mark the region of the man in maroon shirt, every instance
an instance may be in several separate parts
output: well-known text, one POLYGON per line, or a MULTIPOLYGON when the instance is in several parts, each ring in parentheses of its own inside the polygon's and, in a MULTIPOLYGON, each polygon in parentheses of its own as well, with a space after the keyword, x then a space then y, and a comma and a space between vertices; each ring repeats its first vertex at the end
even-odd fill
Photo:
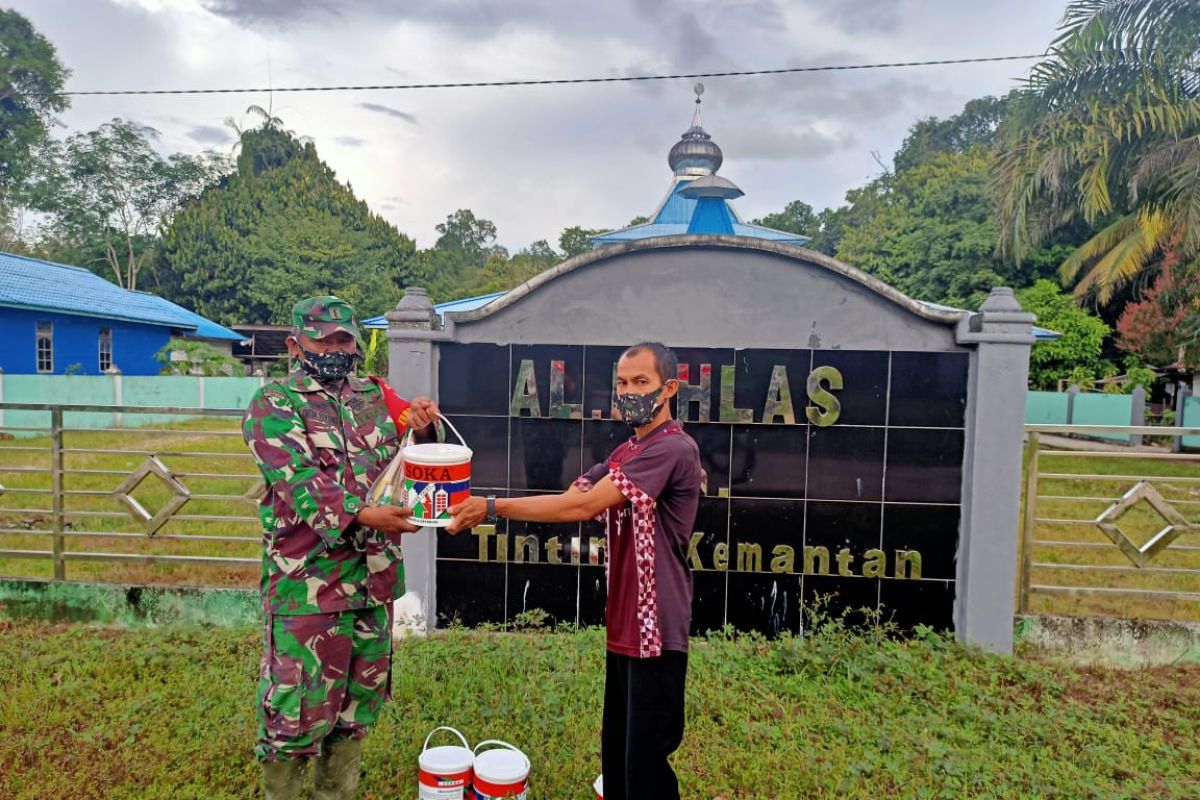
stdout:
POLYGON ((596 518, 605 522, 608 543, 606 624, 607 632, 606 679, 602 735, 602 765, 606 800, 679 800, 678 782, 668 759, 682 741, 688 637, 691 618, 692 582, 687 556, 701 492, 702 475, 697 444, 671 416, 670 399, 678 393, 676 356, 658 343, 642 343, 629 348, 619 359, 617 370, 617 410, 637 435, 616 448, 607 461, 592 467, 563 494, 517 498, 473 497, 449 510, 453 517, 451 534, 498 517, 535 522, 573 522, 596 518))

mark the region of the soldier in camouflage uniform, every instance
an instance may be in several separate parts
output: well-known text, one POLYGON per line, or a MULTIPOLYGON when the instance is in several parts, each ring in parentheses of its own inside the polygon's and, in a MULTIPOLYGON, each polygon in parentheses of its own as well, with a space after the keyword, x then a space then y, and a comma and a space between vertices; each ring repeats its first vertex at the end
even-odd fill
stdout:
POLYGON ((423 434, 437 417, 437 406, 427 398, 416 398, 394 423, 379 385, 353 375, 360 333, 353 308, 336 297, 314 297, 296 304, 293 310, 294 331, 287 344, 296 367, 283 382, 265 386, 256 393, 244 417, 243 431, 268 487, 259 509, 264 531, 261 591, 265 614, 265 648, 258 693, 259 733, 255 756, 263 763, 266 794, 272 800, 298 798, 309 759, 314 759, 315 798, 330 800, 352 798, 359 778, 362 739, 378 717, 390 691, 392 602, 404 592, 400 535, 418 530, 408 519, 412 511, 394 506, 370 507, 363 501, 372 483, 395 456, 406 423, 423 434))

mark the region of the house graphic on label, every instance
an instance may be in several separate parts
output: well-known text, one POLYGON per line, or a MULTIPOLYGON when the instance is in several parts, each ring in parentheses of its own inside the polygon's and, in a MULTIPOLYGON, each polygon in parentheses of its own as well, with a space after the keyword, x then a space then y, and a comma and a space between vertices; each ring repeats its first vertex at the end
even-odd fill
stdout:
POLYGON ((428 519, 434 516, 435 489, 438 485, 430 483, 425 485, 419 492, 414 485, 409 488, 407 506, 413 510, 415 516, 428 519))

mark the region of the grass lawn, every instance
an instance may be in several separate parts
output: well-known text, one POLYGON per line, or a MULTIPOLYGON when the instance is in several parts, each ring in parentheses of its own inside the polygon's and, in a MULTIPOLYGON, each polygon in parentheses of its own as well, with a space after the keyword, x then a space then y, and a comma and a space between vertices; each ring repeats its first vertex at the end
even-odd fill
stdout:
MULTIPOLYGON (((802 640, 720 636, 693 644, 688 681, 688 726, 683 746, 674 758, 685 798, 705 798, 1196 798, 1200 795, 1200 666, 1128 672, 1051 665, 1029 654, 1015 659, 986 656, 929 634, 902 641, 830 626, 802 640)), ((252 629, 101 629, 73 624, 0 624, 0 660, 6 687, 0 695, 0 796, 11 798, 241 798, 255 796, 259 772, 250 755, 254 739, 253 701, 261 634, 252 629)), ((397 643, 393 703, 367 744, 362 799, 414 798, 416 756, 426 733, 440 723, 458 726, 472 742, 498 737, 523 747, 533 757, 532 796, 544 800, 584 799, 599 768, 598 736, 603 663, 600 631, 509 633, 451 630, 434 638, 397 643)))

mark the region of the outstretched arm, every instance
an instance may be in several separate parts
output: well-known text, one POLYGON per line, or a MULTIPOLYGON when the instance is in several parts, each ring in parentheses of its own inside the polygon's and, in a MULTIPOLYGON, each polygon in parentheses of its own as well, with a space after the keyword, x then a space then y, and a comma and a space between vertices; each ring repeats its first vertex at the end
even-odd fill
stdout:
MULTIPOLYGON (((516 520, 532 522, 576 522, 590 519, 611 507, 625 503, 626 499, 609 477, 605 477, 585 492, 574 486, 561 494, 511 498, 496 498, 496 511, 498 516, 516 520)), ((487 518, 486 498, 474 496, 450 508, 449 512, 453 519, 446 531, 456 533, 479 524, 487 518)))

